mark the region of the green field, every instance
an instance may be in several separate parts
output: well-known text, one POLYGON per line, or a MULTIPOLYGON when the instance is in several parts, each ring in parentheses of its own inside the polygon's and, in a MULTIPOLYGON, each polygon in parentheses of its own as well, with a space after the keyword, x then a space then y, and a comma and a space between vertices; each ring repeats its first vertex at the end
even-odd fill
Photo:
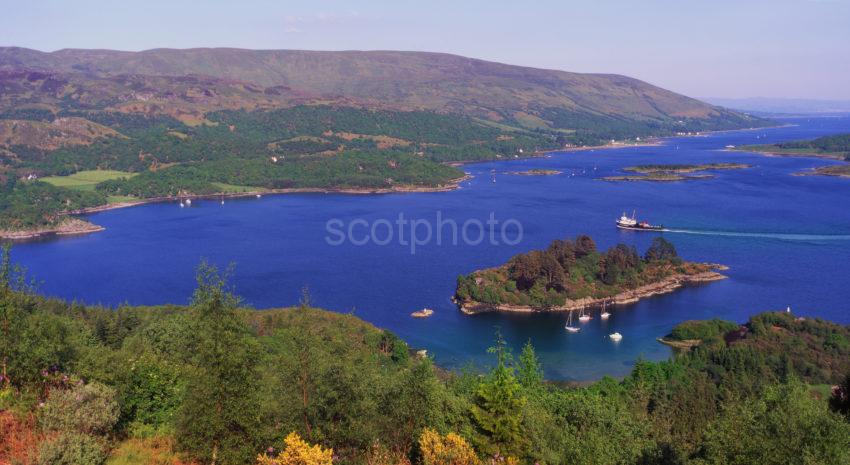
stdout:
POLYGON ((85 170, 66 176, 52 176, 40 179, 43 181, 58 187, 62 187, 81 190, 94 191, 97 184, 103 181, 117 179, 134 177, 136 173, 113 170, 85 170))

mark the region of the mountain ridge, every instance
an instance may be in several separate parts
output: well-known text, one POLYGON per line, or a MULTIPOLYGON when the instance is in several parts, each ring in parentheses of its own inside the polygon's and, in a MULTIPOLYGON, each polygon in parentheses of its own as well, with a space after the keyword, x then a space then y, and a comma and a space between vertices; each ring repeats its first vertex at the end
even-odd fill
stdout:
POLYGON ((63 49, 49 53, 18 47, 0 47, 0 70, 35 70, 95 78, 113 77, 125 75, 172 76, 198 75, 253 84, 261 87, 286 86, 299 92, 325 97, 344 97, 375 105, 393 105, 398 108, 465 114, 519 126, 572 130, 581 128, 574 122, 576 114, 605 121, 674 122, 681 120, 735 120, 733 127, 746 126, 746 116, 681 95, 630 77, 616 74, 589 74, 512 65, 438 52, 415 52, 384 50, 364 51, 254 50, 235 48, 152 49, 138 52, 101 49, 63 49))

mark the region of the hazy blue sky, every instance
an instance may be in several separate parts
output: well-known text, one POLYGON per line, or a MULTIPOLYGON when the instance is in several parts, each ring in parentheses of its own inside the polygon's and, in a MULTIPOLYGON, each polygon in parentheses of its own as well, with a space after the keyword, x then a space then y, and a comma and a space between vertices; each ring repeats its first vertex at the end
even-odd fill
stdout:
POLYGON ((356 49, 382 49, 438 51, 509 63, 574 71, 626 74, 692 96, 749 97, 753 96, 850 99, 850 0, 721 0, 471 1, 217 1, 148 0, 131 2, 86 0, 68 1, 0 1, 0 45, 14 45, 49 51, 65 48, 101 48, 135 50, 163 47, 232 47, 272 49, 284 48, 333 50, 356 49))

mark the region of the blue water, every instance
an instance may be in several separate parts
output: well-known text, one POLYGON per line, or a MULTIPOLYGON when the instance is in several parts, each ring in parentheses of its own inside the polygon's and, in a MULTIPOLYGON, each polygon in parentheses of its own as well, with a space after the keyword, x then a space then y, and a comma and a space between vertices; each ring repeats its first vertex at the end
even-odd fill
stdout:
POLYGON ((455 367, 489 360, 486 352, 497 326, 515 348, 532 339, 551 378, 579 380, 625 375, 638 357, 654 360, 669 357, 669 349, 655 341, 682 320, 718 317, 742 322, 754 312, 791 306, 796 313, 850 324, 850 207, 850 179, 790 176, 794 172, 835 162, 806 158, 780 158, 722 151, 723 146, 775 142, 850 131, 850 117, 787 120, 795 126, 667 140, 663 146, 552 154, 547 158, 468 165, 463 168, 475 177, 453 192, 355 196, 321 194, 272 196, 255 199, 195 202, 192 208, 180 208, 175 204, 156 204, 92 214, 90 220, 107 228, 99 234, 18 245, 12 253, 41 282, 42 293, 95 304, 139 304, 186 303, 192 292, 194 270, 202 256, 221 266, 236 262, 233 284, 247 303, 259 309, 297 304, 303 286, 308 285, 315 305, 356 315, 395 332, 415 346, 428 349, 442 366, 455 367), (644 250, 658 233, 618 231, 612 223, 620 213, 636 209, 640 216, 682 232, 664 232, 685 259, 723 263, 731 267, 727 280, 686 289, 615 310, 607 323, 595 317, 576 335, 563 331, 565 315, 462 315, 450 301, 458 274, 501 264, 516 253, 546 246, 553 239, 588 233, 604 248, 621 241, 644 250), (326 221, 395 220, 398 216, 435 221, 438 210, 445 219, 486 221, 492 211, 497 220, 516 219, 523 227, 523 240, 515 245, 451 245, 450 233, 441 244, 422 245, 411 255, 409 245, 327 245, 326 221), (719 172, 716 179, 674 183, 608 183, 595 178, 622 173, 621 167, 645 163, 702 163, 707 162, 742 162, 754 165, 753 169, 719 172), (505 172, 545 167, 564 171, 562 175, 540 177, 514 176, 505 172), (424 307, 436 309, 435 316, 424 320, 410 318, 410 312, 424 307), (621 343, 612 343, 606 336, 615 330, 625 335, 621 343), (497 183, 490 182, 491 169, 497 171, 497 183))

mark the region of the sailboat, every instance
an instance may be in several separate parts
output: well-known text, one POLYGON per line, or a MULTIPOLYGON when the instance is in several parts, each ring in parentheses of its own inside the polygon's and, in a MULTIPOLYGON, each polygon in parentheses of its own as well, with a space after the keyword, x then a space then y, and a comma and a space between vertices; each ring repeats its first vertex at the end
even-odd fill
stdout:
POLYGON ((186 206, 191 206, 191 204, 192 202, 190 198, 186 198, 185 202, 186 206))
POLYGON ((573 314, 570 310, 569 313, 567 324, 566 323, 565 328, 568 332, 572 333, 576 333, 580 331, 580 327, 573 326, 572 322, 572 318, 573 314))
POLYGON ((620 341, 623 337, 619 332, 615 332, 611 334, 610 333, 609 337, 612 341, 616 342, 620 341))
POLYGON ((496 181, 496 171, 497 170, 493 169, 491 171, 492 178, 492 182, 495 183, 496 181))
POLYGON ((609 318, 611 314, 610 313, 606 311, 606 302, 603 301, 602 311, 600 315, 600 318, 604 320, 608 319, 609 318))
POLYGON ((590 314, 584 313, 584 309, 583 308, 580 312, 579 321, 582 322, 586 322, 590 320, 591 318, 590 314))

